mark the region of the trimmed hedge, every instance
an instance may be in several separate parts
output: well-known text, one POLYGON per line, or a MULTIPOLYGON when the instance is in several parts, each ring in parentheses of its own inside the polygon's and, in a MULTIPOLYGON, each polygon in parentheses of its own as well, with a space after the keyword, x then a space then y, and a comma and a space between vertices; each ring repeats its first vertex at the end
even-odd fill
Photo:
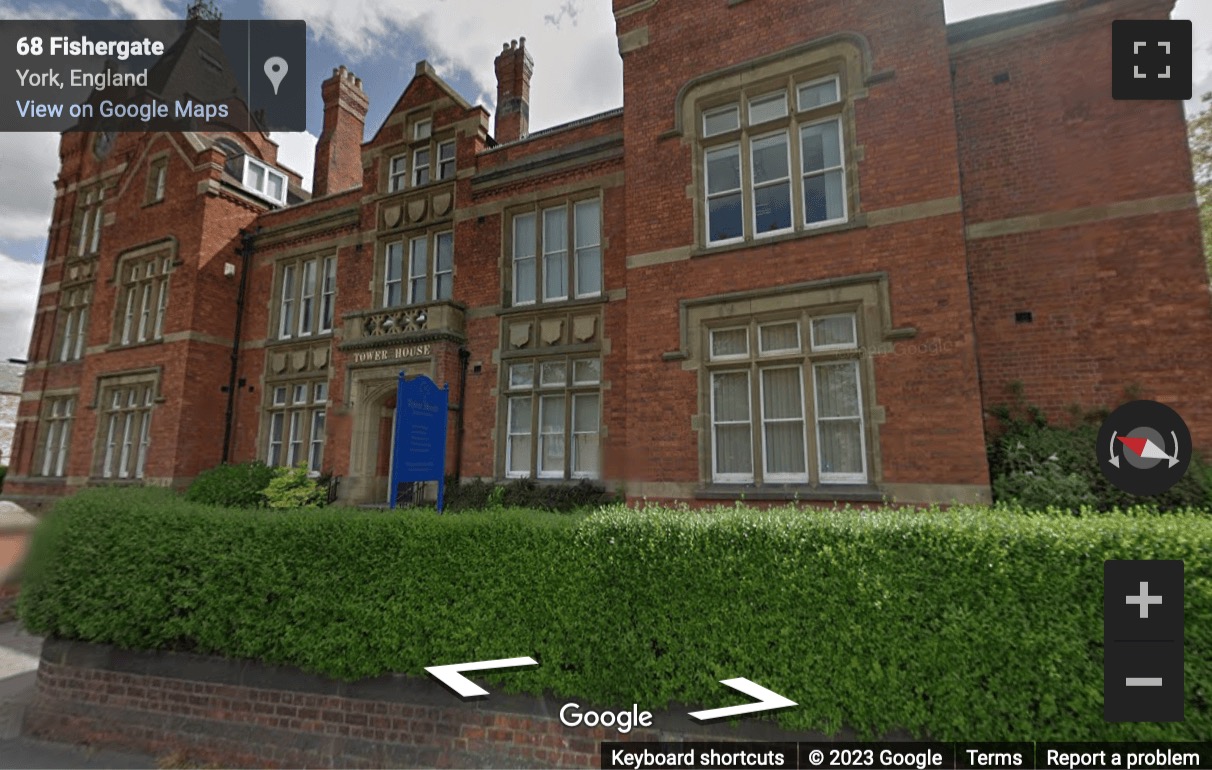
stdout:
POLYGON ((258 460, 237 464, 222 464, 206 470, 198 475, 187 490, 185 496, 190 501, 219 506, 252 508, 264 506, 266 502, 264 492, 275 476, 275 469, 258 460))
POLYGON ((484 676, 493 690, 553 694, 600 706, 657 709, 675 703, 713 707, 735 704, 737 695, 718 680, 745 676, 799 703, 774 717, 787 728, 835 731, 846 726, 869 738, 899 730, 940 740, 1202 740, 1212 733, 1212 519, 1191 511, 1160 517, 1130 512, 1081 516, 959 507, 945 511, 879 510, 608 508, 588 516, 517 511, 441 516, 434 513, 326 510, 302 512, 230 511, 189 504, 164 490, 99 490, 82 492, 64 501, 36 533, 19 609, 33 632, 137 648, 177 648, 290 665, 347 679, 397 672, 420 676, 425 666, 533 654, 542 666, 484 676), (1112 724, 1102 720, 1102 583, 1104 559, 1184 559, 1186 564, 1186 721, 1179 723, 1112 724))

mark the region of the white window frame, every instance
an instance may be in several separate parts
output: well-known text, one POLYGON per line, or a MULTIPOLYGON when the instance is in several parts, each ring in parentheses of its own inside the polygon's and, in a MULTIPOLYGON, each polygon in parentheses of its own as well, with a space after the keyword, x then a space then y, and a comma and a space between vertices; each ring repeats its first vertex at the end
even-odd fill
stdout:
POLYGON ((512 220, 512 228, 513 232, 512 243, 513 306, 531 305, 537 304, 539 295, 538 285, 539 267, 538 253, 540 219, 537 211, 528 211, 514 216, 512 220), (534 278, 530 286, 532 293, 530 299, 524 300, 519 299, 519 287, 523 284, 517 278, 519 272, 517 263, 528 261, 533 263, 534 278), (534 238, 529 245, 529 254, 525 256, 519 256, 518 243, 518 222, 528 218, 534 220, 534 238))
POLYGON ((408 153, 403 153, 391 157, 389 161, 388 192, 397 192, 405 189, 408 178, 408 153))
POLYGON ((742 369, 720 369, 711 371, 709 377, 712 462, 712 480, 720 483, 750 483, 754 482, 753 467, 753 416, 752 393, 752 375, 749 367, 742 369), (750 445, 750 473, 724 473, 719 470, 720 454, 718 450, 717 428, 721 425, 742 425, 748 426, 750 445), (746 377, 746 402, 748 419, 744 421, 732 421, 720 422, 717 418, 715 377, 720 376, 742 374, 746 377))
POLYGON ((852 313, 842 313, 809 317, 808 325, 810 348, 812 352, 823 352, 848 350, 852 351, 857 349, 858 334, 856 314, 852 313), (815 322, 820 321, 832 320, 840 318, 847 319, 850 323, 852 341, 844 343, 817 345, 815 335, 815 322))
POLYGON ((442 181, 455 178, 457 170, 456 159, 457 147, 455 139, 437 143, 437 159, 438 173, 437 180, 442 181), (449 157, 444 157, 443 154, 449 148, 449 157), (449 167, 449 173, 446 172, 449 167))
POLYGON ((795 225, 795 186, 793 182, 792 157, 789 132, 785 129, 752 137, 748 143, 749 148, 750 172, 749 198, 751 217, 750 227, 755 240, 779 235, 794 231, 795 225), (787 202, 789 211, 788 226, 777 230, 761 231, 757 230, 758 211, 757 198, 759 188, 773 187, 782 184, 787 184, 787 202), (757 183, 755 176, 755 163, 754 159, 755 145, 760 142, 780 135, 784 140, 787 173, 786 177, 757 183))
POLYGON ((531 463, 535 449, 535 437, 532 429, 534 425, 534 398, 532 393, 528 391, 523 395, 517 395, 507 396, 505 469, 505 477, 510 478, 529 478, 534 469, 531 463), (523 471, 512 470, 513 464, 513 437, 529 436, 531 444, 526 463, 527 468, 523 471), (513 432, 513 416, 515 404, 524 400, 529 406, 531 413, 526 432, 513 432))
POLYGON ((454 256, 453 231, 448 230, 435 233, 433 240, 432 275, 432 296, 434 301, 444 301, 453 299, 454 265, 454 256), (444 241, 449 243, 450 259, 449 269, 441 270, 440 256, 442 247, 444 241), (440 288, 442 277, 447 277, 450 285, 450 291, 449 296, 443 297, 440 288))
POLYGON ((430 240, 427 235, 409 239, 408 244, 407 284, 408 304, 420 304, 429 301, 430 297, 429 279, 430 269, 430 240), (420 244, 420 255, 423 260, 420 273, 416 273, 414 260, 417 255, 417 244, 420 244), (418 293, 417 281, 423 282, 418 293))
POLYGON ((40 475, 44 477, 65 477, 72 423, 74 416, 74 397, 53 397, 46 417, 47 429, 43 449, 43 456, 40 475))
POLYGON ((707 227, 708 246, 716 247, 745 241, 744 227, 745 171, 743 162, 742 147, 741 142, 730 142, 722 145, 708 147, 704 151, 704 188, 705 216, 707 227), (728 196, 733 196, 740 195, 742 232, 740 236, 711 241, 710 236, 712 231, 711 224, 711 200, 728 196), (708 155, 721 154, 726 151, 731 151, 736 154, 739 171, 739 186, 722 191, 710 192, 710 176, 708 155))
POLYGON ((721 135, 740 129, 742 124, 741 119, 740 107, 739 103, 734 102, 729 104, 703 110, 702 117, 703 137, 712 137, 721 135), (723 114, 728 112, 734 112, 736 119, 736 125, 728 129, 712 132, 708 130, 707 123, 708 118, 723 114))
POLYGON ((711 362, 749 360, 752 349, 748 326, 728 326, 710 329, 708 343, 708 357, 711 362), (718 334, 740 331, 745 332, 746 348, 743 353, 721 354, 715 354, 714 338, 718 334))
POLYGON ((846 172, 846 144, 842 116, 838 115, 798 125, 797 140, 802 144, 802 135, 805 130, 814 126, 830 123, 836 123, 838 128, 838 148, 840 165, 828 167, 810 172, 805 171, 803 165, 804 161, 801 154, 799 171, 800 177, 800 222, 806 231, 836 225, 849 221, 848 182, 846 172), (842 192, 841 197, 842 211, 841 216, 812 223, 807 222, 807 209, 803 201, 805 182, 809 177, 825 176, 836 171, 841 171, 842 183, 842 192))
POLYGON ((241 182, 246 189, 255 193, 259 196, 278 204, 285 205, 288 187, 287 177, 281 172, 264 162, 250 155, 244 155, 243 174, 241 182), (281 195, 275 196, 270 193, 269 179, 272 175, 280 185, 281 195), (259 176, 259 181, 255 177, 259 176), (255 173, 259 171, 259 175, 255 173))
POLYGON ((431 162, 431 146, 427 145, 413 150, 413 163, 411 179, 413 187, 419 187, 428 184, 432 181, 432 176, 430 172, 431 162), (420 181, 423 171, 425 176, 425 181, 420 181), (424 153, 424 163, 421 163, 421 154, 424 153))
POLYGON ((313 258, 300 262, 300 285, 298 321, 296 332, 298 337, 307 337, 312 335, 312 325, 317 322, 315 315, 317 308, 316 298, 318 259, 313 258))
POLYGON ((569 208, 566 204, 542 209, 540 219, 543 234, 540 238, 542 246, 542 301, 546 303, 565 301, 569 299, 570 270, 569 217, 569 208), (547 234, 548 216, 563 216, 563 225, 560 229, 563 240, 563 249, 555 251, 549 250, 547 234), (563 293, 548 295, 549 268, 551 263, 556 264, 563 279, 563 293))
POLYGON ((765 365, 756 367, 759 388, 758 400, 760 423, 759 439, 761 443, 763 481, 773 483, 809 483, 809 472, 808 468, 810 455, 807 438, 805 406, 805 395, 803 377, 803 361, 780 365, 765 365), (803 453, 804 469, 802 473, 773 473, 769 471, 769 452, 767 448, 767 424, 772 423, 787 423, 797 422, 801 425, 800 433, 803 453), (798 389, 798 401, 800 413, 799 418, 767 418, 766 413, 765 389, 766 383, 765 374, 770 371, 795 370, 798 389))
POLYGON ((813 110, 837 104, 841 101, 841 91, 840 78, 836 75, 831 75, 821 78, 819 78, 795 84, 796 100, 796 104, 797 112, 801 112, 813 110), (827 83, 831 81, 834 86, 834 100, 810 107, 804 107, 802 103, 801 94, 803 90, 827 83))
POLYGON ((400 239, 386 243, 384 249, 384 278, 382 302, 382 307, 396 307, 404 304, 405 294, 407 269, 405 260, 407 251, 404 240, 400 239), (391 280, 391 268, 394 260, 399 267, 397 279, 391 280), (392 303, 391 298, 393 285, 397 287, 398 301, 392 303))
POLYGON ((332 331, 335 323, 336 266, 336 257, 330 256, 323 259, 323 271, 321 281, 321 289, 318 324, 318 333, 327 333, 332 331))
POLYGON ((422 140, 431 138, 432 134, 432 119, 427 118, 419 120, 414 124, 413 140, 422 140))
POLYGON ((865 484, 868 480, 868 467, 866 451, 866 430, 863 406, 863 388, 859 361, 855 359, 847 359, 839 361, 822 361, 812 363, 814 392, 813 416, 815 425, 817 446, 817 472, 821 484, 865 484), (819 398, 818 368, 826 366, 837 366, 848 362, 854 368, 858 411, 857 415, 859 442, 859 453, 862 465, 862 472, 857 474, 825 473, 822 468, 823 456, 820 427, 822 422, 833 421, 854 421, 856 417, 821 417, 818 404, 819 398))
POLYGON ((601 198, 590 198, 574 202, 572 209, 572 242, 569 248, 573 250, 572 276, 571 281, 573 285, 571 290, 577 299, 601 296, 604 284, 604 263, 602 247, 602 227, 603 215, 601 198), (581 232, 577 225, 577 212, 584 206, 591 206, 596 207, 598 216, 598 226, 593 243, 579 244, 578 240, 581 232), (595 249, 597 250, 597 260, 598 264, 597 275, 598 286, 597 290, 584 292, 580 291, 582 273, 581 256, 595 249))
POLYGON ((292 262, 284 265, 282 274, 278 339, 287 339, 291 337, 295 322, 294 308, 295 278, 297 271, 297 264, 292 262))

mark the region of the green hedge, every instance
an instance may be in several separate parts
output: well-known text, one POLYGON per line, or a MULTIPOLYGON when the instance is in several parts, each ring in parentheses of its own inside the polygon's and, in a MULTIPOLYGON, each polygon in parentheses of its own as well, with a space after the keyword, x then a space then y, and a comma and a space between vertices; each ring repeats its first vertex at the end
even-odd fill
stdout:
POLYGON ((512 511, 450 515, 324 509, 306 512, 229 511, 194 505, 157 490, 95 490, 63 501, 35 537, 19 611, 33 632, 139 648, 177 648, 285 664, 344 678, 368 677, 391 671, 417 675, 433 664, 533 655, 542 666, 484 676, 496 691, 545 692, 601 706, 657 709, 675 703, 715 707, 734 704, 738 696, 718 681, 742 675, 799 703, 775 717, 786 727, 834 732, 845 726, 868 738, 898 730, 941 740, 1176 740, 1205 738, 1212 733, 1212 525, 1207 515, 1094 514, 1082 517, 960 507, 945 511, 684 510, 608 508, 588 516, 512 511), (1186 721, 1172 724, 1109 724, 1102 720, 1102 562, 1109 558, 1186 560, 1186 721))

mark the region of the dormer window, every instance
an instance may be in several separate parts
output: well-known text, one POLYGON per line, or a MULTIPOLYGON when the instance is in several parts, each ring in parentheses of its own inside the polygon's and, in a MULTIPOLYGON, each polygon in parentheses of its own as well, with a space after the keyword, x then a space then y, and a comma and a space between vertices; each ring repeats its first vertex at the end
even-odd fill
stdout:
POLYGON ((262 198, 280 206, 286 203, 288 184, 285 174, 260 160, 248 154, 240 154, 229 159, 226 165, 227 170, 238 179, 246 190, 262 198))

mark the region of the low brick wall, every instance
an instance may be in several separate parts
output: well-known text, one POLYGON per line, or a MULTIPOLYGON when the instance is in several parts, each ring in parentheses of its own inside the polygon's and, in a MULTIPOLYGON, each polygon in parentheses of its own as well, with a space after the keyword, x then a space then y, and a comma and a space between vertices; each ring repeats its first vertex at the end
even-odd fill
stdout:
POLYGON ((106 646, 50 639, 44 644, 35 697, 26 714, 23 733, 33 737, 157 755, 182 754, 195 762, 244 767, 600 767, 599 745, 602 740, 821 740, 823 736, 782 731, 767 723, 699 726, 682 712, 654 713, 653 729, 636 729, 626 734, 603 728, 568 728, 559 721, 558 710, 569 701, 493 694, 486 699, 464 703, 434 681, 397 676, 347 683, 259 663, 179 653, 126 651, 106 646))

